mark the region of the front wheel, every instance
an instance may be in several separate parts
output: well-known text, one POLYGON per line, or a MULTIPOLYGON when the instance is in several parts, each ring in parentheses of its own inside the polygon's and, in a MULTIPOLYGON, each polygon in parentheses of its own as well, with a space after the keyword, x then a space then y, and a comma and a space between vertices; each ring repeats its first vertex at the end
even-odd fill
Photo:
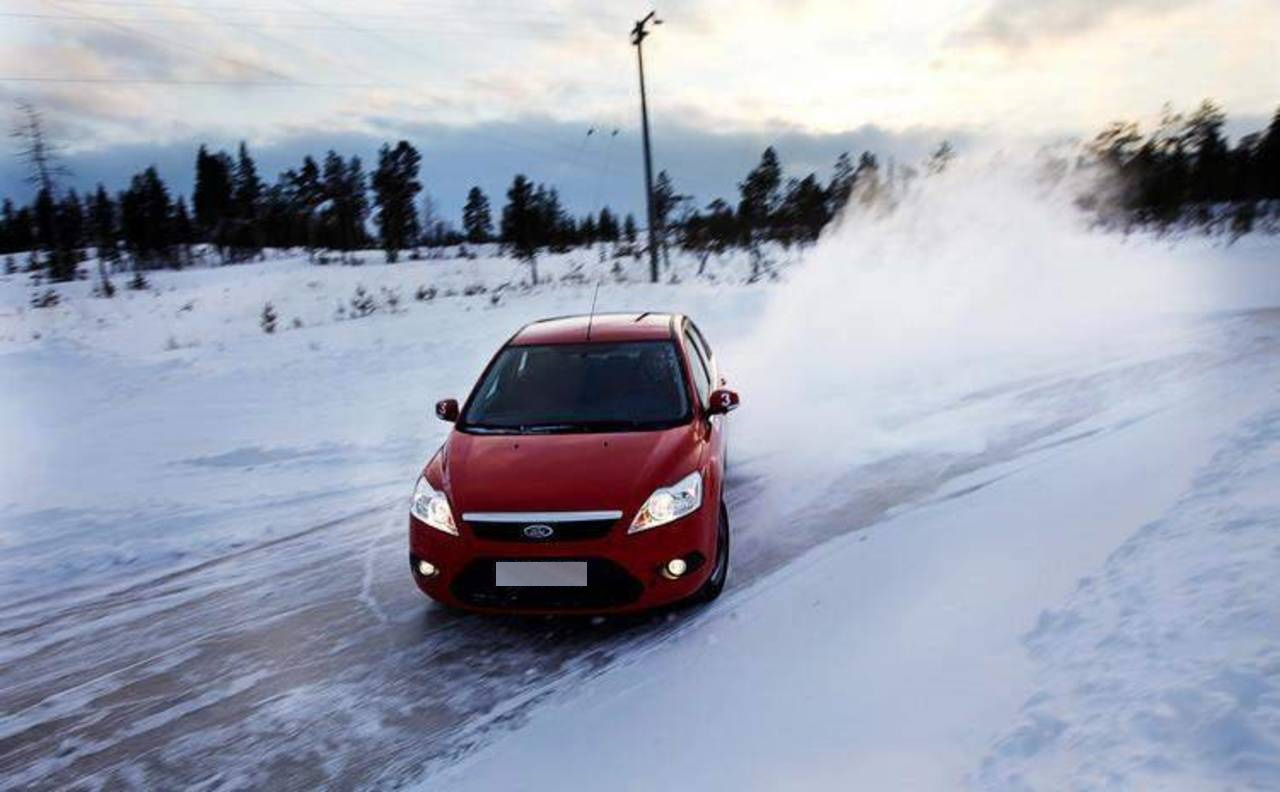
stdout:
POLYGON ((722 504, 719 513, 717 539, 714 564, 712 572, 705 583, 688 599, 690 603, 708 603, 716 599, 723 589, 727 578, 729 563, 730 541, 729 524, 726 511, 722 504))

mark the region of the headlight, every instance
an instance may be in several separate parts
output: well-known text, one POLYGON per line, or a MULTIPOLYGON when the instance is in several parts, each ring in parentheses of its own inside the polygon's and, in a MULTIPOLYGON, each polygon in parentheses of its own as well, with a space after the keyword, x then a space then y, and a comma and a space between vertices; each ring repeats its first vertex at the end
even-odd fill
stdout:
POLYGON ((416 484, 411 504, 411 512, 416 518, 430 526, 449 534, 457 536, 458 532, 446 497, 432 488, 424 476, 420 476, 416 484))
POLYGON ((702 478, 700 473, 695 471, 671 486, 660 488, 649 497, 638 513, 627 533, 635 533, 672 522, 696 511, 702 503, 702 478))

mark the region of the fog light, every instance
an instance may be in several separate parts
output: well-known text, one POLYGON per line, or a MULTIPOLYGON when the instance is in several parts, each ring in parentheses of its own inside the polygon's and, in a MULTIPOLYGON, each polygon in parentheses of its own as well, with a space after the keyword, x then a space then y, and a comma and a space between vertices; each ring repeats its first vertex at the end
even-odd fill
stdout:
POLYGON ((667 562, 664 568, 664 572, 666 576, 672 579, 678 578, 684 574, 688 568, 687 562, 680 558, 674 558, 667 562))
POLYGON ((417 570, 420 575, 424 577, 432 577, 438 574, 438 568, 426 560, 420 560, 417 564, 417 570))

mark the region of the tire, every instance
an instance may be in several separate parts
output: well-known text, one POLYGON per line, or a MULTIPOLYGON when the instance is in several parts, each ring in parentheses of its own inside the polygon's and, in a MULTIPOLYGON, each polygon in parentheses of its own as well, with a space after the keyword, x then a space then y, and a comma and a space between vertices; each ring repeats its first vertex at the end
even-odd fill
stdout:
POLYGON ((722 504, 719 513, 716 554, 712 574, 707 580, 688 600, 691 604, 703 604, 712 602, 719 596, 725 585, 728 573, 730 549, 730 534, 727 513, 722 504))

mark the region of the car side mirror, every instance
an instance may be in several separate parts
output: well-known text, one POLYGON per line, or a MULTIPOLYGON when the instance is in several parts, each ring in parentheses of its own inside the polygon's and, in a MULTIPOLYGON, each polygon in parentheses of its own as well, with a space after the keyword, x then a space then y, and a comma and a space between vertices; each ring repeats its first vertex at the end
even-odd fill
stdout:
POLYGON ((711 392, 709 399, 709 405, 706 411, 708 415, 726 414, 732 411, 738 407, 740 402, 739 396, 735 391, 721 388, 711 392))
POLYGON ((449 422, 456 422, 459 415, 459 406, 457 400, 451 398, 438 401, 435 407, 436 416, 442 420, 449 422))

